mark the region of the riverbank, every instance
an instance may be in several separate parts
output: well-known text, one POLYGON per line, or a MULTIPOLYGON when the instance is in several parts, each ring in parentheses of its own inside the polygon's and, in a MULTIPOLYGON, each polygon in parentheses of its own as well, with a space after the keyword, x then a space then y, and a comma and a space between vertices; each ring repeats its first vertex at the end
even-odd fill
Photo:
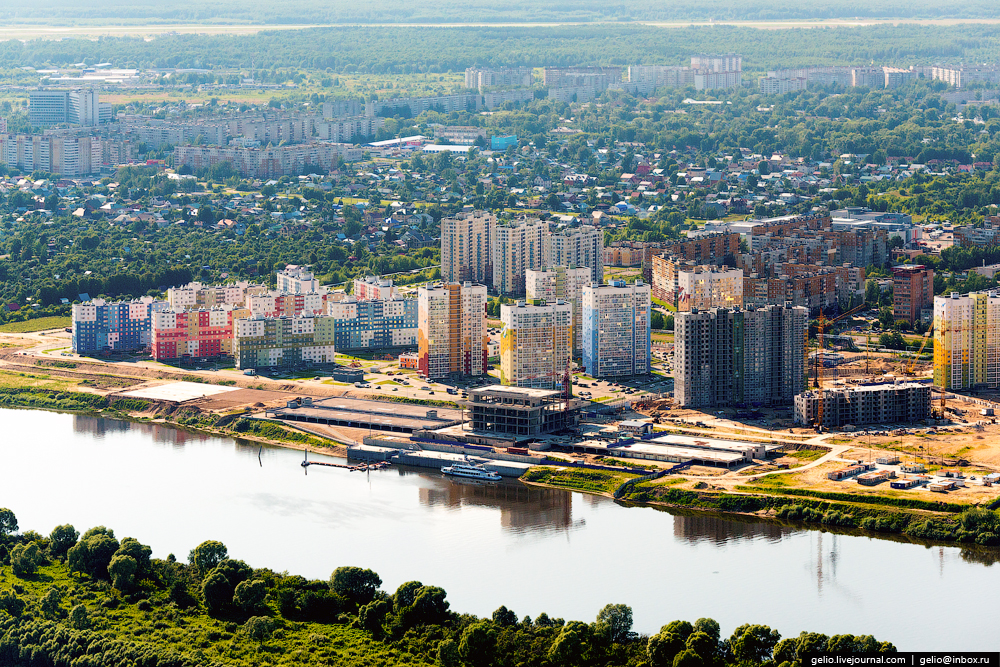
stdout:
MULTIPOLYGON (((896 536, 937 543, 975 545, 1000 554, 1000 511, 970 505, 876 496, 850 496, 799 489, 738 486, 736 492, 709 487, 694 489, 676 488, 680 484, 690 481, 679 476, 631 485, 617 499, 626 505, 681 509, 719 513, 783 522, 793 522, 823 529, 836 528, 857 531, 876 537, 896 536)), ((520 479, 529 485, 614 497, 616 489, 636 475, 539 467, 529 471, 520 479)))

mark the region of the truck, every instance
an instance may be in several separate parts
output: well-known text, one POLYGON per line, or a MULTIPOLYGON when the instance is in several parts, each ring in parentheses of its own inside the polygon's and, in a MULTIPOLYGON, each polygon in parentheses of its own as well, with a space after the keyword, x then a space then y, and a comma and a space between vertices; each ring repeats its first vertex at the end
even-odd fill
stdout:
POLYGON ((246 376, 254 376, 257 374, 256 373, 255 369, 245 369, 242 373, 246 376))

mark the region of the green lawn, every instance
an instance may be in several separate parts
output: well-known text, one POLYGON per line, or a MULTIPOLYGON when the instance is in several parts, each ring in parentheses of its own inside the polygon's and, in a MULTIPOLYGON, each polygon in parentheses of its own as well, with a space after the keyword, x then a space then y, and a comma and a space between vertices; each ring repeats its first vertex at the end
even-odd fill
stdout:
POLYGON ((0 333, 27 333, 52 329, 65 328, 70 327, 72 323, 71 317, 67 316, 50 316, 30 320, 22 322, 12 322, 0 326, 0 333))

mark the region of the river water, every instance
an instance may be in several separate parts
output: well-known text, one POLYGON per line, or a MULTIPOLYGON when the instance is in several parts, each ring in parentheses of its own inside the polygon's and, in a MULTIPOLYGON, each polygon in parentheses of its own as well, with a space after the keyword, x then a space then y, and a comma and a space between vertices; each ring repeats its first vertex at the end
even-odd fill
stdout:
POLYGON ((454 610, 486 616, 503 603, 521 616, 539 614, 590 621, 606 602, 626 603, 633 607, 636 631, 651 633, 673 619, 716 618, 726 635, 742 622, 766 623, 789 637, 803 630, 873 635, 908 650, 996 650, 998 643, 994 611, 1000 568, 976 552, 789 528, 778 524, 621 506, 603 497, 527 487, 512 479, 495 485, 456 482, 430 470, 392 468, 367 474, 317 466, 303 471, 300 453, 186 432, 172 427, 36 411, 0 409, 0 506, 14 510, 21 528, 46 534, 56 525, 69 522, 81 531, 98 524, 111 527, 119 538, 132 536, 153 547, 154 557, 186 559, 188 551, 206 538, 223 541, 232 555, 253 565, 324 580, 339 565, 361 565, 378 571, 388 591, 411 579, 444 587, 454 610))

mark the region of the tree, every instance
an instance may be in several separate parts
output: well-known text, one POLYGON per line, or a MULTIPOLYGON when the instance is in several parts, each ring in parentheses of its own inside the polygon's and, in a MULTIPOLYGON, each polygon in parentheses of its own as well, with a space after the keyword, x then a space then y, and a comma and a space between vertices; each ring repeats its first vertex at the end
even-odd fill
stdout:
POLYGON ((880 288, 877 281, 870 279, 866 281, 865 290, 865 303, 871 307, 874 307, 878 306, 880 297, 880 288))
POLYGON ((771 660, 773 649, 780 639, 780 633, 764 625, 755 625, 745 624, 738 627, 734 632, 729 641, 730 650, 738 662, 761 663, 771 660))
POLYGON ((263 616, 255 616, 248 619, 244 625, 244 629, 249 637, 258 642, 258 648, 261 648, 266 640, 269 639, 273 631, 273 619, 263 616))
POLYGON ((440 667, 459 667, 461 659, 457 643, 451 639, 444 639, 438 645, 436 664, 440 667))
POLYGON ((0 609, 5 611, 15 618, 20 616, 23 612, 26 606, 24 600, 17 595, 14 591, 7 589, 0 592, 0 609))
POLYGON ((366 604, 371 601, 382 582, 379 576, 373 570, 350 566, 343 566, 338 568, 331 574, 331 586, 336 593, 358 605, 366 604))
POLYGON ((18 525, 15 514, 10 509, 4 508, 0 508, 0 537, 15 533, 18 529, 18 525))
POLYGON ((131 592, 135 586, 138 567, 136 560, 130 556, 122 554, 116 554, 112 559, 108 567, 108 573, 115 588, 124 593, 131 592))
POLYGON ((381 636, 383 629, 383 624, 386 618, 392 612, 392 604, 386 600, 374 600, 374 601, 360 608, 358 620, 361 627, 370 632, 377 638, 381 636))
POLYGON ((62 590, 57 586, 52 586, 46 592, 41 601, 40 606, 42 611, 46 618, 57 619, 61 616, 63 612, 61 608, 62 596, 62 590))
POLYGON ((97 578, 108 578, 107 568, 120 545, 114 537, 113 531, 103 526, 99 526, 86 531, 77 544, 70 548, 67 553, 69 566, 72 571, 83 572, 97 578))
POLYGON ((204 580, 202 584, 202 595, 209 615, 215 617, 219 616, 225 611, 232 600, 234 589, 223 574, 213 570, 204 580))
POLYGON ((89 619, 89 614, 85 605, 81 604, 78 604, 71 609, 69 619, 70 624, 74 629, 81 630, 88 628, 90 624, 89 619))
POLYGON ((676 655, 685 649, 685 639, 678 634, 673 632, 661 630, 658 634, 654 635, 648 640, 647 647, 647 656, 651 664, 655 667, 668 667, 673 664, 673 661, 676 655))
POLYGON ((127 556, 132 558, 136 564, 135 576, 138 580, 149 575, 152 568, 150 558, 152 552, 150 547, 142 544, 134 538, 126 537, 122 541, 115 555, 127 556))
POLYGON ((462 633, 459 643, 458 650, 460 656, 465 662, 473 667, 487 667, 493 663, 496 647, 496 631, 490 622, 483 620, 469 625, 462 633))
POLYGON ((587 624, 577 621, 571 621, 563 627, 548 651, 548 657, 551 662, 557 665, 573 666, 582 663, 589 644, 590 635, 587 624))
POLYGON ((233 599, 233 603, 245 613, 249 615, 254 613, 262 607, 266 593, 264 580, 254 579, 240 582, 235 588, 233 599))
POLYGON ((203 542, 189 552, 188 561, 195 566, 199 573, 203 575, 216 567, 217 565, 228 557, 228 551, 225 545, 218 541, 208 540, 203 542))
POLYGON ((61 558, 65 558, 68 551, 71 547, 75 545, 79 537, 79 533, 71 524, 64 524, 54 528, 50 535, 49 552, 53 557, 61 558))
POLYGON ((393 602, 394 608, 398 611, 403 609, 412 605, 417 593, 424 585, 418 581, 410 581, 404 583, 399 586, 393 596, 393 602))
POLYGON ((630 637, 633 620, 631 607, 624 604, 607 604, 597 615, 596 624, 599 632, 603 634, 613 643, 623 643, 630 637))
POLYGON ((500 627, 509 627, 517 624, 518 620, 517 614, 503 606, 503 605, 493 612, 492 619, 495 624, 500 627))
POLYGON ((20 577, 26 577, 33 576, 36 572, 41 557, 37 544, 33 542, 27 545, 21 544, 15 545, 10 554, 10 561, 14 574, 20 577))
POLYGON ((676 655, 672 663, 673 667, 704 667, 705 663, 702 657, 698 655, 695 651, 686 648, 676 655))
POLYGON ((695 630, 688 638, 686 642, 686 650, 692 651, 703 660, 706 664, 710 664, 714 660, 718 653, 718 639, 704 632, 695 630))

